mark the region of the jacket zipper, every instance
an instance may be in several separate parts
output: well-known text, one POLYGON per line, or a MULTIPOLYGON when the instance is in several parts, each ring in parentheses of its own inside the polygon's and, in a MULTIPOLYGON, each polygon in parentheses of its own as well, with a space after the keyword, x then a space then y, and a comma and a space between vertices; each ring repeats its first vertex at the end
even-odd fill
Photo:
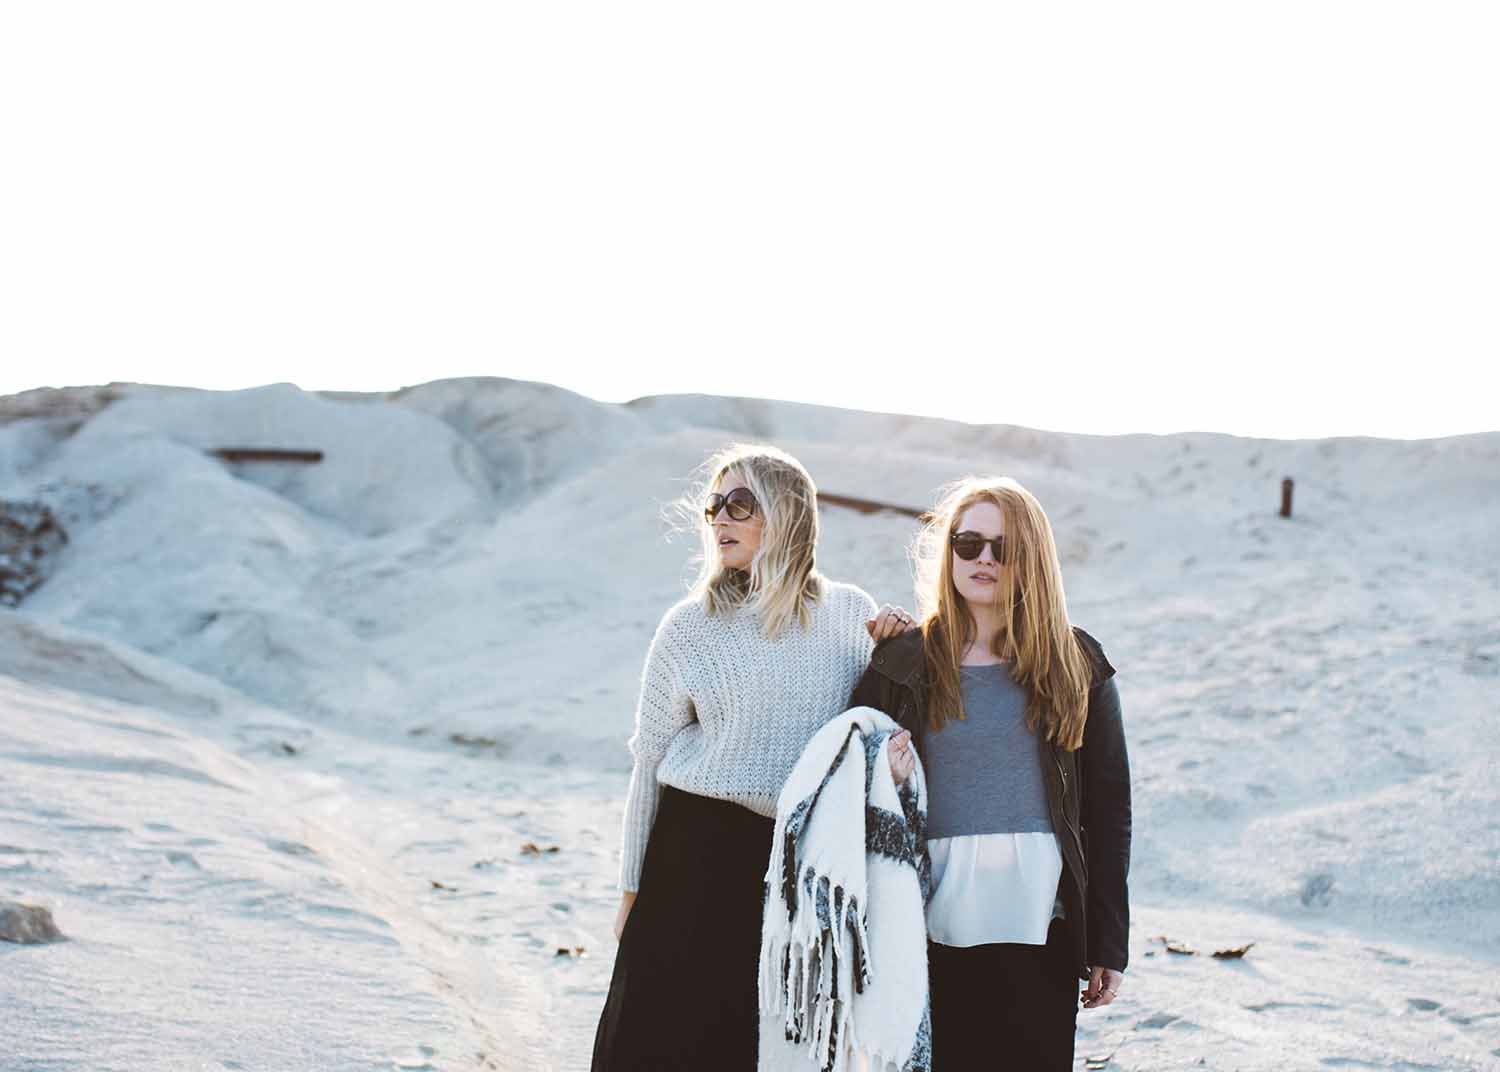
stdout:
MULTIPOLYGON (((1064 825, 1068 825, 1065 802, 1067 787, 1067 778, 1065 769, 1059 756, 1054 752, 1053 757, 1058 770, 1061 784, 1063 788, 1063 803, 1062 814, 1064 825)), ((1069 830, 1076 850, 1079 854, 1082 865, 1086 868, 1087 862, 1080 835, 1077 829, 1069 826, 1069 830)))

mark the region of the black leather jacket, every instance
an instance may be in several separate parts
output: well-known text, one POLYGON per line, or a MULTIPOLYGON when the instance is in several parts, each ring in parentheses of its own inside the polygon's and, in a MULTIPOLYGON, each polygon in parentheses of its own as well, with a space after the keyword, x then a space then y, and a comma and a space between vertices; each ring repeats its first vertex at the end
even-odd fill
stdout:
MULTIPOLYGON (((1058 834, 1064 863, 1061 891, 1080 978, 1088 978, 1090 965, 1125 971, 1128 959, 1128 875, 1131 834, 1131 795, 1128 760, 1114 671, 1097 640, 1077 626, 1073 631, 1093 666, 1083 746, 1071 753, 1037 735, 1052 824, 1058 834)), ((851 697, 850 706, 869 706, 884 711, 911 732, 921 755, 928 681, 921 630, 912 630, 880 642, 851 697)))

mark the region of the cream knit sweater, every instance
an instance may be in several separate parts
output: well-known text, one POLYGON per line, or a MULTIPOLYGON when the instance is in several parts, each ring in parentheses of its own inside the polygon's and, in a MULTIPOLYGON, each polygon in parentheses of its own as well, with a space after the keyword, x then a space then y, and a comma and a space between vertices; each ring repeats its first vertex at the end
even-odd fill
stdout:
POLYGON ((620 886, 636 891, 662 785, 739 804, 762 816, 775 817, 778 794, 808 741, 823 725, 846 709, 851 692, 866 666, 873 646, 863 624, 878 609, 869 595, 855 586, 823 580, 823 595, 811 608, 811 621, 805 630, 794 620, 774 639, 765 638, 758 616, 744 611, 712 618, 690 597, 669 609, 658 626, 647 655, 633 736, 628 744, 635 761, 624 814, 620 886))

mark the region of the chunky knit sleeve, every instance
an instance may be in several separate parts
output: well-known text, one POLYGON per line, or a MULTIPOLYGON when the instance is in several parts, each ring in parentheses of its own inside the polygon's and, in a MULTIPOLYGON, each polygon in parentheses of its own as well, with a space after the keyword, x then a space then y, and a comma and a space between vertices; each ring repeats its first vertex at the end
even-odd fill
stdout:
POLYGON ((634 733, 628 743, 634 762, 626 803, 623 824, 620 887, 630 892, 638 888, 641 868, 659 797, 657 770, 674 736, 694 720, 695 714, 691 698, 686 691, 676 663, 677 655, 673 624, 677 607, 662 619, 649 648, 643 672, 634 733))
POLYGON ((879 608, 875 599, 862 589, 853 585, 848 585, 852 604, 851 614, 846 627, 859 663, 859 670, 863 671, 874 648, 874 643, 866 627, 866 622, 876 617, 879 608))

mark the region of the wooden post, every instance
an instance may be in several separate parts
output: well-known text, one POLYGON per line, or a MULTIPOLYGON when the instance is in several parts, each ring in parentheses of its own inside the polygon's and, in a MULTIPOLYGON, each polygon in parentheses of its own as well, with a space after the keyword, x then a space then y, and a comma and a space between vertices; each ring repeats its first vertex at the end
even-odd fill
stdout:
POLYGON ((1284 478, 1281 487, 1281 497, 1280 518, 1290 518, 1292 514, 1293 482, 1292 478, 1284 478))

